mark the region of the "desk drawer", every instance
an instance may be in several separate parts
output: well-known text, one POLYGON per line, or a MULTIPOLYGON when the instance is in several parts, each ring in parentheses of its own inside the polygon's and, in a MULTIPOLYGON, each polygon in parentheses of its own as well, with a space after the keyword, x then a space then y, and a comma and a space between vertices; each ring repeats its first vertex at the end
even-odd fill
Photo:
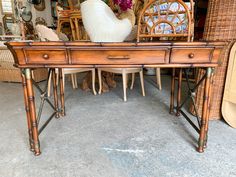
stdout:
POLYGON ((160 49, 162 50, 156 49, 158 50, 125 50, 127 51, 121 50, 96 50, 80 50, 82 51, 76 50, 71 50, 70 55, 71 53, 71 58, 72 64, 106 64, 110 65, 117 64, 117 65, 122 64, 128 64, 126 65, 133 64, 151 64, 168 63, 169 61, 169 50, 167 49, 160 49))
POLYGON ((29 49, 25 50, 26 56, 26 62, 29 64, 66 64, 68 63, 67 60, 66 50, 54 50, 56 49, 50 50, 32 50, 29 49))
POLYGON ((184 49, 178 48, 173 48, 171 53, 170 62, 173 63, 207 63, 211 62, 212 54, 212 52, 215 50, 212 48, 182 48, 184 49))

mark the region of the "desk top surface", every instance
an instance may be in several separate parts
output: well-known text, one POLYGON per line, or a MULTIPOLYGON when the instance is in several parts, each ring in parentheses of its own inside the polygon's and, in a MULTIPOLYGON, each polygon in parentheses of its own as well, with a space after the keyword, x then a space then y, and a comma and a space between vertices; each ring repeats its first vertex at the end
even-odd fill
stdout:
POLYGON ((161 47, 168 46, 175 46, 175 47, 179 46, 183 47, 202 46, 202 47, 209 46, 223 46, 227 43, 223 42, 210 42, 212 41, 206 42, 198 42, 200 41, 192 42, 175 42, 171 41, 149 42, 103 42, 97 43, 86 41, 67 41, 69 42, 61 41, 57 41, 37 42, 29 41, 23 42, 25 41, 17 42, 11 41, 13 42, 7 42, 6 45, 11 46, 37 46, 45 46, 43 47, 50 46, 76 46, 81 47, 79 46, 88 47, 133 47, 152 46, 163 46, 161 47))

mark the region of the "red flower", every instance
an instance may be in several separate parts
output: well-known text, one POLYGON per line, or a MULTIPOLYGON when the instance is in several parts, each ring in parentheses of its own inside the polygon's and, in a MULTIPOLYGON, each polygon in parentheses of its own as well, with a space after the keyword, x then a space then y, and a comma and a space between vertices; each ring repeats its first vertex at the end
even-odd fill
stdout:
POLYGON ((132 7, 132 0, 113 0, 115 4, 117 4, 120 8, 122 11, 126 11, 127 9, 131 9, 132 7))

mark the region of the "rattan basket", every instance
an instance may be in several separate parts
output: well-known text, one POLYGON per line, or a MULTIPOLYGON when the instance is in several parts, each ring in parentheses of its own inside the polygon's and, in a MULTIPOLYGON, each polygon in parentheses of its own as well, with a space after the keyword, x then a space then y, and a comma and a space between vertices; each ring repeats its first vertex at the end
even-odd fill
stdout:
MULTIPOLYGON (((229 52, 234 40, 236 39, 236 0, 209 0, 208 9, 203 38, 208 41, 229 41, 228 45, 224 49, 221 56, 221 62, 218 68, 216 68, 214 77, 213 82, 212 96, 215 100, 211 102, 210 119, 219 119, 222 117, 221 112, 221 106, 223 95, 224 85, 226 76, 228 59, 229 57, 229 52)), ((196 100, 196 104, 199 108, 198 111, 200 115, 202 108, 202 97, 204 90, 201 86, 197 93, 196 100)), ((200 69, 198 79, 204 73, 200 69)), ((194 112, 191 110, 192 114, 194 112)))

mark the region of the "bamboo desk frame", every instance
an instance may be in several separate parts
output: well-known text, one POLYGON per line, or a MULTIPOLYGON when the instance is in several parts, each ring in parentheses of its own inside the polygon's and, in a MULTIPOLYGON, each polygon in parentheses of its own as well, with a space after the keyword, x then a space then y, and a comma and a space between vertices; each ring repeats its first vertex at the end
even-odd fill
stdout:
POLYGON ((220 58, 220 54, 225 43, 221 42, 170 42, 156 43, 152 42, 146 43, 102 43, 80 42, 8 42, 6 44, 14 56, 15 66, 21 69, 22 73, 22 80, 28 127, 30 149, 36 156, 41 154, 39 139, 39 135, 53 117, 61 117, 65 116, 64 90, 62 83, 62 68, 91 67, 95 68, 102 67, 155 67, 166 68, 180 69, 180 73, 178 80, 177 105, 174 107, 174 96, 175 80, 172 76, 171 85, 170 113, 173 113, 175 108, 177 115, 182 114, 194 129, 199 133, 198 148, 198 152, 203 152, 207 144, 207 140, 209 117, 209 113, 211 89, 212 82, 213 70, 218 65, 220 58), (188 95, 193 102, 196 89, 201 83, 205 83, 203 104, 201 120, 197 114, 198 125, 195 125, 185 113, 182 108, 188 98, 182 99, 184 100, 181 104, 181 91, 182 69, 188 77, 188 68, 202 68, 206 70, 204 77, 192 88, 190 87, 187 76, 187 80, 189 91, 188 95), (52 73, 54 98, 52 103, 47 96, 47 83, 44 90, 37 85, 32 78, 31 70, 35 68, 49 68, 49 73, 52 73), (54 111, 44 125, 39 128, 39 122, 43 105, 45 101, 52 107, 54 111), (33 83, 41 94, 41 102, 39 112, 36 117, 36 112, 33 83), (55 68, 59 68, 59 85, 56 84, 55 68), (60 92, 58 95, 58 87, 59 87, 60 92))

